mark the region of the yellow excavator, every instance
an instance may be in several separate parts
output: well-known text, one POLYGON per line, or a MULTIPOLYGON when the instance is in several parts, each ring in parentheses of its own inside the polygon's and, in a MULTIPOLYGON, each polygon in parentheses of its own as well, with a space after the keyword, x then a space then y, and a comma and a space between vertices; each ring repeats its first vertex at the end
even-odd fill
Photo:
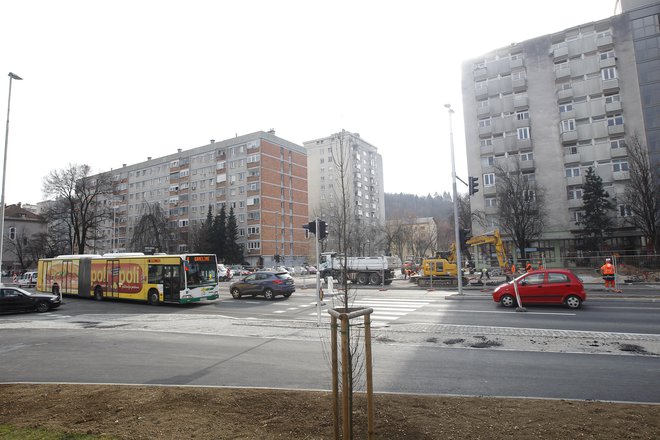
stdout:
MULTIPOLYGON (((458 270, 456 262, 456 248, 455 243, 451 243, 449 252, 438 252, 435 258, 424 259, 422 263, 421 274, 415 278, 415 282, 421 287, 454 286, 458 286, 458 280, 457 278, 458 270)), ((499 231, 497 230, 482 235, 473 237, 465 242, 469 246, 494 245, 499 265, 505 275, 510 275, 511 272, 499 231)), ((463 275, 463 285, 467 285, 468 279, 463 275)))

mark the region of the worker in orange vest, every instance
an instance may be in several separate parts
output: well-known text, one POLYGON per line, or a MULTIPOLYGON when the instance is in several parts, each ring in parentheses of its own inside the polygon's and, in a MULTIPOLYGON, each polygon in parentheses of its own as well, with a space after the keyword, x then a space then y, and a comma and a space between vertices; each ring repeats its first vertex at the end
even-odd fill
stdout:
POLYGON ((525 271, 528 273, 532 271, 533 269, 532 265, 529 262, 526 264, 525 271))
POLYGON ((606 262, 600 269, 602 277, 605 282, 605 286, 606 290, 615 290, 615 267, 611 262, 611 258, 606 258, 606 262))

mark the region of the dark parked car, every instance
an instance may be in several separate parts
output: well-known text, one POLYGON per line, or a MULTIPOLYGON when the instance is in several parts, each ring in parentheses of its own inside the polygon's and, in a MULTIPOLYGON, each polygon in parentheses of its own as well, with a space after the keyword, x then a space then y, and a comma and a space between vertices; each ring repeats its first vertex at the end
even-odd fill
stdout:
POLYGON ((0 287, 0 312, 5 313, 9 312, 28 311, 46 312, 52 309, 59 307, 61 303, 59 296, 55 295, 39 293, 32 293, 16 287, 3 287, 0 287))
MULTIPOLYGON (((581 303, 586 300, 586 293, 580 278, 568 269, 544 269, 530 272, 516 278, 520 297, 523 306, 534 304, 563 304, 573 309, 580 307, 581 303)), ((508 308, 517 305, 513 280, 497 287, 493 293, 493 300, 508 308)))
POLYGON ((293 279, 287 272, 277 271, 258 271, 244 277, 244 278, 231 284, 230 288, 230 292, 233 298, 237 299, 244 295, 262 295, 267 299, 272 300, 275 296, 280 295, 288 298, 295 290, 295 283, 293 279))

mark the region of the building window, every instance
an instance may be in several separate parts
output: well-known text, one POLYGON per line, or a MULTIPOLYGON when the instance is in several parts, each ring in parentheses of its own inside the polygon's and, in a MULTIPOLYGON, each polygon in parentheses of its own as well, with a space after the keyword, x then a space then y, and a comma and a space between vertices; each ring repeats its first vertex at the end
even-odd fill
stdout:
POLYGON ((491 120, 490 118, 486 118, 484 119, 479 119, 479 127, 489 127, 491 124, 491 120))
POLYGON ((581 175, 580 171, 580 167, 569 167, 565 169, 565 177, 567 178, 574 177, 578 177, 581 175))
POLYGON ((483 175, 484 186, 494 186, 495 184, 495 174, 493 173, 488 173, 483 175))
POLYGON ((572 145, 570 146, 566 146, 564 149, 564 155, 574 155, 578 154, 578 150, 576 145, 572 145))
POLYGON ((600 60, 606 60, 611 58, 615 58, 615 54, 613 50, 608 50, 610 51, 602 52, 599 54, 600 60))
POLYGON ((486 157, 482 157, 481 163, 482 161, 482 166, 493 166, 494 164, 494 160, 495 160, 494 156, 484 156, 486 157))
POLYGON ((633 215, 632 210, 630 206, 625 204, 620 204, 619 206, 618 204, 619 217, 629 217, 633 215))
POLYGON ((495 207, 497 206, 495 197, 486 197, 484 200, 484 206, 487 207, 495 207))
POLYGON ((575 129, 575 119, 567 119, 560 122, 561 132, 563 133, 576 130, 575 129))
POLYGON ((567 103, 559 105, 559 112, 562 113, 570 111, 574 110, 573 109, 573 103, 571 102, 572 103, 567 103))
POLYGON ((623 125, 624 122, 623 117, 621 114, 617 114, 610 116, 607 118, 607 122, 608 126, 621 125, 623 125))
POLYGON ((252 226, 247 228, 248 234, 251 235, 259 234, 260 232, 260 226, 252 226))
POLYGON ((531 138, 530 137, 530 128, 528 127, 522 127, 517 129, 517 137, 519 140, 523 140, 531 138))
POLYGON ((572 211, 572 218, 575 223, 580 223, 584 217, 585 213, 584 211, 572 211))
POLYGON ((535 199, 535 191, 533 190, 523 190, 522 194, 523 200, 527 202, 534 201, 535 199))
POLYGON ((531 152, 527 152, 525 153, 521 153, 520 156, 520 160, 523 161, 529 161, 533 160, 533 153, 531 152))
POLYGON ((617 77, 616 72, 616 68, 614 67, 606 67, 608 68, 601 69, 601 78, 604 80, 609 80, 616 79, 617 77))
POLYGON ((480 146, 481 148, 488 147, 493 145, 493 140, 492 138, 488 138, 486 139, 481 139, 480 142, 480 146))
POLYGON ((252 250, 256 250, 260 249, 260 241, 248 241, 247 244, 247 249, 252 250))
POLYGON ((525 111, 520 111, 516 112, 516 119, 519 120, 528 120, 529 118, 529 111, 527 110, 523 110, 525 111))
POLYGON ((616 102, 620 102, 620 95, 618 94, 612 94, 614 95, 609 95, 605 97, 605 100, 606 104, 610 104, 616 102))
POLYGON ((488 109, 489 105, 489 101, 487 98, 486 100, 482 100, 477 102, 477 108, 480 109, 488 109))
POLYGON ((612 160, 612 171, 615 172, 628 171, 628 164, 627 160, 621 159, 619 160, 612 160))
POLYGON ((610 141, 611 148, 614 149, 625 148, 626 146, 625 140, 623 139, 616 139, 610 141))
POLYGON ((579 186, 571 186, 567 187, 567 196, 568 200, 577 200, 582 199, 582 188, 579 186))

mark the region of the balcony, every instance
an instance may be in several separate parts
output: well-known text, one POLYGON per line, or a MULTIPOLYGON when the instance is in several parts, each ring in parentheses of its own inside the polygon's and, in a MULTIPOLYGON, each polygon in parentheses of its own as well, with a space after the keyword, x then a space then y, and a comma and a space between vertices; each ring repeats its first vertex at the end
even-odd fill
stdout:
POLYGON ((483 154, 488 154, 493 153, 494 149, 492 144, 490 145, 488 145, 480 147, 480 153, 483 154))
POLYGON ((562 59, 566 59, 568 56, 568 46, 564 44, 565 45, 557 46, 552 50, 553 61, 557 61, 562 59))
POLYGON ((602 49, 613 46, 613 40, 611 35, 601 35, 596 38, 596 45, 598 49, 602 49))
POLYGON ((560 116, 559 114, 560 120, 576 119, 576 114, 575 110, 570 110, 568 111, 560 112, 560 116))
POLYGON ((629 180, 629 171, 617 171, 612 173, 612 177, 614 181, 629 180))
POLYGON ((496 195, 496 186, 494 185, 490 185, 488 186, 484 186, 483 190, 484 196, 489 195, 496 195))
POLYGON ((583 177, 581 176, 574 176, 570 177, 566 177, 565 179, 566 183, 567 186, 571 186, 582 185, 583 183, 583 177))
POLYGON ((609 125, 607 130, 609 135, 617 135, 624 134, 625 130, 624 128, 624 124, 619 124, 621 125, 609 125))
POLYGON ((579 153, 575 153, 577 154, 570 154, 564 155, 564 161, 563 159, 564 164, 579 163, 581 162, 581 157, 579 153))
POLYGON ((527 96, 514 96, 513 103, 515 109, 519 109, 528 108, 529 106, 529 100, 527 96))
POLYGON ((527 89, 526 80, 526 78, 520 78, 512 80, 512 88, 514 92, 518 92, 523 91, 527 89))
POLYGON ((484 80, 487 78, 487 71, 486 67, 482 67, 478 68, 475 68, 473 72, 473 78, 475 81, 479 81, 484 80))
POLYGON ((480 116, 485 116, 490 114, 490 106, 483 106, 477 108, 477 115, 480 116))
POLYGON ((566 78, 570 78, 571 74, 571 70, 570 67, 561 67, 563 68, 556 69, 555 72, 555 78, 556 80, 560 80, 566 78))
POLYGON ((567 204, 569 209, 576 209, 581 208, 583 207, 583 203, 582 199, 569 199, 567 204))
POLYGON ((559 103, 572 100, 574 95, 573 88, 570 87, 568 88, 561 89, 557 91, 557 99, 559 103))
POLYGON ((619 91, 619 84, 618 79, 614 78, 615 79, 602 80, 601 85, 604 93, 605 92, 610 92, 619 91))
POLYGON ((606 103, 605 105, 605 109, 606 113, 612 113, 621 112, 622 108, 621 102, 620 101, 616 101, 614 102, 606 103))
POLYGON ((602 68, 611 67, 616 65, 616 58, 614 57, 610 57, 608 58, 599 60, 599 64, 600 68, 602 68))
POLYGON ((616 158, 627 157, 628 155, 627 148, 612 148, 611 151, 611 156, 612 158, 616 158))
POLYGON ((523 64, 523 59, 521 56, 517 58, 510 60, 510 69, 514 69, 523 67, 524 63, 523 64))
POLYGON ((566 143, 576 142, 578 138, 578 134, 576 130, 572 130, 565 132, 561 133, 560 138, 561 138, 561 142, 565 144, 566 143))
POLYGON ((532 144, 531 139, 527 138, 529 139, 518 139, 516 142, 516 148, 519 150, 527 149, 531 148, 532 144))
POLYGON ((486 87, 475 87, 475 97, 478 99, 482 99, 488 96, 488 88, 486 87))
POLYGON ((493 129, 491 125, 487 126, 480 126, 479 129, 479 135, 482 136, 488 136, 492 135, 493 131, 493 129))
POLYGON ((530 171, 535 169, 534 160, 523 160, 519 162, 520 164, 520 170, 525 171, 530 171))

